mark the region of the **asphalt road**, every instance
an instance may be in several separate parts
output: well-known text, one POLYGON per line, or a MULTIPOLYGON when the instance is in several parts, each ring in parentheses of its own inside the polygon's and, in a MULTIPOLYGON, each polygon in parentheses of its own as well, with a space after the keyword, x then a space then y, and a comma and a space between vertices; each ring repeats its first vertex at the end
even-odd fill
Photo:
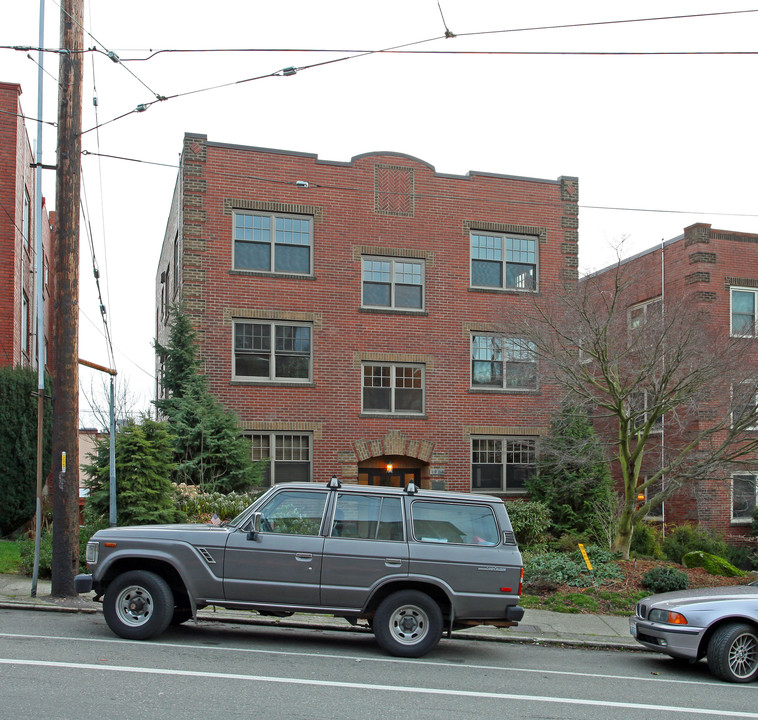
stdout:
POLYGON ((438 649, 424 659, 405 660, 384 656, 369 634, 245 626, 206 622, 173 628, 154 642, 129 642, 113 636, 101 616, 0 609, 0 720, 39 716, 47 720, 145 718, 173 719, 244 718, 285 719, 326 718, 333 720, 359 718, 465 719, 470 718, 611 718, 758 717, 758 684, 734 685, 714 681, 703 662, 691 667, 654 654, 600 651, 465 640, 443 640, 438 649))

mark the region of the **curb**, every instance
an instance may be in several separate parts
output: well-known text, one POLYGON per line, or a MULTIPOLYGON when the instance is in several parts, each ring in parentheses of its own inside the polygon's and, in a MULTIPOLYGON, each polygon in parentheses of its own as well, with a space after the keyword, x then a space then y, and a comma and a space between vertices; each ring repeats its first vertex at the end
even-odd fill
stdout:
MULTIPOLYGON (((465 631, 461 631, 467 633, 450 635, 450 639, 465 639, 483 642, 542 645, 616 651, 645 652, 645 648, 628 643, 609 640, 596 640, 585 638, 562 638, 520 635, 498 635, 465 631)), ((302 629, 371 634, 369 627, 315 622, 304 622, 295 620, 232 616, 211 611, 203 610, 198 612, 198 620, 210 621, 223 623, 294 629, 302 629)), ((76 614, 101 614, 102 609, 94 607, 83 607, 61 606, 50 604, 38 604, 26 602, 0 601, 0 609, 26 610, 76 614)))

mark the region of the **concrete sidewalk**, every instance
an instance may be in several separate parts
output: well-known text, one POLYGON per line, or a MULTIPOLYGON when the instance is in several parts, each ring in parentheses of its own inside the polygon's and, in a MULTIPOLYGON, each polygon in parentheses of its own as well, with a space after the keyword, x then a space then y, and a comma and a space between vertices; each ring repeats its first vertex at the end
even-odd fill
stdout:
MULTIPOLYGON (((455 632, 453 637, 499 642, 523 642, 558 644, 611 649, 644 650, 631 636, 627 617, 584 614, 569 614, 527 609, 523 620, 516 628, 500 628, 482 626, 455 632)), ((31 577, 0 574, 0 608, 37 610, 55 612, 71 612, 100 613, 102 606, 91 599, 91 595, 68 598, 54 598, 50 596, 51 581, 42 579, 38 580, 36 597, 31 598, 31 577)), ((324 615, 297 614, 287 618, 271 618, 253 612, 233 611, 209 606, 198 613, 198 619, 242 624, 275 625, 286 627, 318 628, 339 631, 354 631, 365 632, 365 626, 356 628, 340 618, 324 615)))

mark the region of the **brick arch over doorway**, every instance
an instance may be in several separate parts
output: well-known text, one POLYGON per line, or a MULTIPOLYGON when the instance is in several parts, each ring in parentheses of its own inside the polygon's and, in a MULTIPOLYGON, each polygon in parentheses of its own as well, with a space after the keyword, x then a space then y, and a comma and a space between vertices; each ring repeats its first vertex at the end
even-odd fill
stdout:
POLYGON ((397 430, 392 430, 380 437, 356 440, 352 444, 352 450, 340 453, 343 477, 373 484, 397 484, 411 478, 425 487, 431 487, 432 467, 444 466, 447 462, 447 455, 435 451, 435 443, 429 440, 412 438, 397 430), (387 473, 387 465, 392 465, 392 474, 387 473))

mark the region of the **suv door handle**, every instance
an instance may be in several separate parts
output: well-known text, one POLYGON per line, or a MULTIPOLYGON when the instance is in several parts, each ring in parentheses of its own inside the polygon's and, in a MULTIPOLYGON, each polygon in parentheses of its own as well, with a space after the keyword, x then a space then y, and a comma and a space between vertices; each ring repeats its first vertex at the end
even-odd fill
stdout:
POLYGON ((306 553, 302 552, 300 553, 296 553, 295 557, 299 561, 308 561, 312 560, 313 556, 312 553, 306 553))
POLYGON ((401 567, 402 564, 402 560, 394 558, 386 558, 385 561, 385 565, 389 567, 401 567))

